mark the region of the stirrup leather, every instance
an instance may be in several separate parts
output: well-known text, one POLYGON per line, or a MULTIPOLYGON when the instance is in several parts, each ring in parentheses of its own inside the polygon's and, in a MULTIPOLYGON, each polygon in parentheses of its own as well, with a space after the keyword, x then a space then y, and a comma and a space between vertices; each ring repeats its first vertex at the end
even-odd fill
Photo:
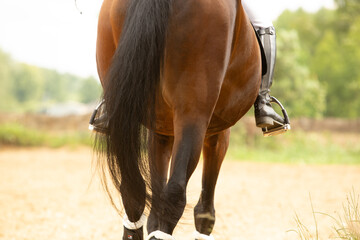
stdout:
POLYGON ((284 117, 284 124, 277 124, 273 126, 269 127, 262 128, 263 134, 264 137, 273 136, 281 134, 291 130, 290 121, 287 112, 281 103, 276 98, 271 96, 270 98, 270 102, 273 103, 275 103, 280 106, 281 109, 284 117))

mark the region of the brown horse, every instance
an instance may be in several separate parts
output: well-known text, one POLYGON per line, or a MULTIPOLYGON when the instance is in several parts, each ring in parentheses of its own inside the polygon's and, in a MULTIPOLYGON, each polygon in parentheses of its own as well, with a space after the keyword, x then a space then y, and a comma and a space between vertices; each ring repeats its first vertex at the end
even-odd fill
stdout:
POLYGON ((173 239, 171 235, 185 208, 187 183, 197 165, 202 151, 204 159, 201 197, 194 210, 197 239, 208 239, 215 221, 214 192, 219 171, 229 144, 230 129, 252 106, 257 96, 261 79, 261 59, 259 46, 253 29, 241 5, 241 0, 104 0, 99 17, 97 48, 98 71, 104 90, 104 96, 108 121, 108 133, 105 137, 105 163, 112 182, 121 195, 124 208, 127 215, 123 239, 143 239, 142 223, 138 222, 146 208, 150 209, 147 227, 151 239, 173 239))

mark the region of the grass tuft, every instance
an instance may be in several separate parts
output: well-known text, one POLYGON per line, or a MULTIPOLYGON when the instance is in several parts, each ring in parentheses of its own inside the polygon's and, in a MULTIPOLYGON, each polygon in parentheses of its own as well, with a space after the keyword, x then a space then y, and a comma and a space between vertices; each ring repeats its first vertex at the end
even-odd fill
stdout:
POLYGON ((315 234, 312 233, 305 224, 303 224, 298 214, 296 212, 295 215, 295 222, 297 226, 297 230, 290 230, 297 234, 300 240, 319 240, 319 233, 317 221, 313 205, 310 193, 309 195, 312 211, 312 213, 315 225, 315 234))
POLYGON ((297 230, 291 230, 291 232, 295 232, 300 240, 309 240, 330 239, 328 238, 320 238, 319 231, 317 223, 316 214, 320 214, 328 217, 332 220, 334 225, 332 227, 334 235, 331 239, 356 240, 360 240, 360 216, 359 199, 359 195, 356 195, 354 188, 351 193, 347 195, 346 201, 343 205, 343 209, 342 213, 335 216, 326 213, 316 212, 314 210, 312 202, 310 197, 311 204, 313 217, 314 217, 316 233, 312 234, 308 227, 303 224, 298 214, 295 214, 295 219, 297 230))
POLYGON ((349 195, 348 193, 347 199, 345 204, 343 204, 343 214, 338 216, 335 220, 335 224, 333 228, 340 239, 353 240, 360 240, 360 218, 359 199, 359 195, 356 195, 354 189, 353 190, 349 195))

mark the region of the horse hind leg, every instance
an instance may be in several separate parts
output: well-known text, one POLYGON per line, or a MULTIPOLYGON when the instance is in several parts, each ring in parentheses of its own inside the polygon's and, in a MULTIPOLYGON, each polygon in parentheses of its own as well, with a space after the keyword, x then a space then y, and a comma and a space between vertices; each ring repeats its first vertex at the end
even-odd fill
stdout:
POLYGON ((213 239, 210 235, 212 232, 215 222, 215 217, 214 198, 215 188, 219 172, 229 144, 230 129, 228 129, 216 135, 209 136, 205 138, 203 149, 203 156, 204 160, 203 165, 202 190, 200 198, 194 210, 195 226, 196 227, 195 238, 198 240, 204 240, 213 239))
MULTIPOLYGON (((173 137, 169 136, 166 136, 154 133, 150 139, 149 154, 151 166, 150 170, 152 175, 152 184, 153 190, 161 191, 166 183, 169 163, 173 142, 173 137)), ((126 214, 123 220, 124 229, 123 240, 143 240, 143 225, 147 217, 143 214, 137 222, 132 222, 126 214)), ((155 211, 151 210, 147 222, 147 231, 152 232, 159 228, 158 214, 155 211)), ((124 199, 124 205, 126 213, 130 215, 132 220, 138 219, 142 212, 139 209, 145 209, 142 207, 138 209, 129 208, 126 204, 126 199, 124 199)), ((159 191, 153 199, 153 204, 155 204, 159 196, 159 191)))
MULTIPOLYGON (((129 202, 131 202, 131 198, 130 198, 122 192, 122 199, 125 211, 125 215, 123 219, 123 240, 143 240, 143 226, 145 222, 146 218, 147 217, 143 214, 145 207, 145 191, 139 191, 139 194, 143 194, 144 196, 144 201, 142 205, 137 208, 135 208, 130 204, 129 206, 129 202)), ((120 191, 122 190, 121 188, 120 191)))
MULTIPOLYGON (((174 137, 157 134, 155 133, 151 141, 149 158, 150 156, 151 173, 152 185, 153 189, 158 191, 162 191, 166 185, 169 165, 174 139, 174 137), (160 183, 156 182, 160 176, 160 183), (159 184, 160 184, 160 188, 158 188, 159 184)), ((156 231, 159 227, 159 217, 156 211, 155 212, 156 207, 150 210, 150 212, 147 223, 147 232, 150 233, 156 231)), ((157 194, 153 194, 153 200, 152 204, 155 205, 159 202, 160 193, 155 193, 157 194)))
POLYGON ((161 195, 160 203, 158 205, 157 213, 159 217, 159 226, 158 231, 150 233, 151 239, 175 239, 171 236, 174 229, 182 215, 186 204, 186 188, 189 179, 196 167, 199 159, 205 135, 207 125, 191 121, 191 123, 179 123, 175 125, 175 133, 173 151, 171 166, 170 178, 161 195))

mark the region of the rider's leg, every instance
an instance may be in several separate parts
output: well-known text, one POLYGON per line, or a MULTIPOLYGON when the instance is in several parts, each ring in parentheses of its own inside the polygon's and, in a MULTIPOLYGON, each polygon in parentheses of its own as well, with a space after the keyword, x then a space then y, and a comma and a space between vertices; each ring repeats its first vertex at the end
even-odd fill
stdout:
POLYGON ((266 6, 263 6, 264 3, 258 2, 255 0, 243 0, 242 2, 244 9, 249 17, 252 23, 259 34, 262 43, 264 48, 267 61, 267 73, 263 76, 260 89, 259 94, 254 106, 255 110, 256 125, 261 128, 270 127, 274 125, 280 125, 284 124, 284 119, 279 115, 275 112, 271 105, 270 100, 270 88, 272 84, 275 64, 276 58, 276 38, 275 29, 273 26, 272 22, 267 15, 266 6))
POLYGON ((269 18, 269 13, 268 9, 271 9, 271 1, 257 0, 242 0, 242 5, 251 22, 254 26, 256 29, 263 28, 267 28, 273 26, 272 21, 270 16, 269 18))
POLYGON ((261 128, 268 127, 275 125, 280 125, 284 124, 284 119, 279 115, 275 112, 271 105, 270 100, 270 88, 272 84, 275 64, 276 58, 276 42, 275 27, 269 27, 267 28, 261 28, 257 30, 260 36, 261 41, 264 47, 266 57, 267 61, 267 72, 262 78, 259 94, 254 105, 255 111, 256 125, 261 128))

